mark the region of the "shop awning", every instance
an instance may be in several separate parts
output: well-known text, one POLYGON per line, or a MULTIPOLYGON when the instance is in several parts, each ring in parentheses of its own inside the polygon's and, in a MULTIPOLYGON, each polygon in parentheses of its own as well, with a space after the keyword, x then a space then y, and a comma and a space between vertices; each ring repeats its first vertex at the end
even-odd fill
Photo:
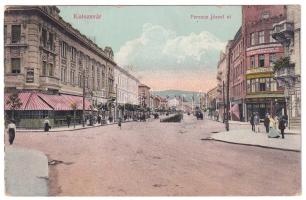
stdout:
MULTIPOLYGON (((29 92, 25 92, 23 93, 18 93, 18 96, 22 104, 20 108, 16 110, 25 110, 26 105, 28 102, 31 95, 31 93, 29 92)), ((5 110, 9 110, 11 109, 11 105, 7 104, 8 101, 10 96, 11 96, 11 93, 5 93, 4 96, 4 106, 5 110)))
MULTIPOLYGON (((18 96, 22 103, 22 106, 17 110, 46 110, 65 111, 72 110, 71 105, 74 101, 77 105, 77 110, 82 110, 83 108, 83 98, 79 96, 67 95, 53 95, 45 94, 37 92, 19 92, 18 96)), ((5 111, 6 110, 10 110, 11 106, 6 104, 11 94, 7 93, 4 96, 5 111)), ((91 103, 87 100, 85 98, 85 110, 91 110, 91 103)))
MULTIPOLYGON (((78 96, 68 95, 62 94, 61 96, 65 99, 66 99, 67 102, 71 110, 71 105, 72 103, 76 103, 77 107, 77 110, 82 110, 83 108, 83 97, 78 96)), ((91 107, 91 104, 86 98, 85 101, 85 110, 91 110, 90 105, 91 107)))
POLYGON ((27 104, 26 105, 24 110, 54 110, 40 98, 38 96, 36 93, 32 93, 27 104))

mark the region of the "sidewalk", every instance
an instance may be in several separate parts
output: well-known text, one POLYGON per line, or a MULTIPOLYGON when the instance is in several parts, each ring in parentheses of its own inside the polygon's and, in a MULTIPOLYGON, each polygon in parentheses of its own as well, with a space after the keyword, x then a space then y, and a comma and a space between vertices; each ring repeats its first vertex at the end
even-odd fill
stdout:
POLYGON ((10 196, 48 196, 48 160, 46 156, 41 152, 33 150, 21 148, 18 148, 6 145, 5 150, 5 186, 6 194, 10 196))
POLYGON ((294 151, 299 152, 301 151, 301 135, 300 133, 294 134, 288 134, 285 129, 285 139, 279 138, 268 138, 266 133, 255 133, 248 129, 237 129, 235 130, 231 130, 227 132, 223 132, 217 133, 212 135, 209 139, 236 144, 241 144, 246 145, 263 147, 277 149, 294 151))
MULTIPOLYGON (((106 124, 100 125, 102 124, 95 124, 91 126, 85 125, 85 127, 84 127, 80 124, 76 125, 74 129, 73 123, 69 128, 67 126, 59 127, 53 127, 48 131, 51 132, 56 132, 71 131, 83 129, 87 129, 92 128, 104 126, 117 124, 117 122, 113 122, 113 123, 106 124)), ((42 129, 27 129, 17 128, 17 132, 43 132, 45 131, 41 128, 42 129)), ((125 123, 132 122, 134 121, 125 121, 121 123, 125 123)))

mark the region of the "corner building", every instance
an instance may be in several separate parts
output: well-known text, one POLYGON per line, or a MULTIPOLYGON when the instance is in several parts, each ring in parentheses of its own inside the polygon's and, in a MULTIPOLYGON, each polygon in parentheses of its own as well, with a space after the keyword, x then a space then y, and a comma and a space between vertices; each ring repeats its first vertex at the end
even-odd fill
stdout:
MULTIPOLYGON (((59 100, 61 94, 79 97, 83 96, 83 85, 86 89, 86 98, 92 105, 102 103, 107 103, 109 99, 116 96, 114 90, 114 67, 116 64, 113 59, 113 50, 109 47, 101 48, 62 19, 59 14, 60 10, 55 6, 9 6, 5 8, 4 21, 4 69, 5 93, 9 94, 15 90, 19 93, 26 92, 36 92, 43 103, 39 106, 34 106, 26 111, 20 110, 16 120, 18 126, 24 115, 26 119, 32 118, 41 120, 47 115, 52 118, 51 123, 57 124, 56 120, 67 113, 71 102, 67 102, 66 105, 53 107, 53 100, 47 99, 42 99, 42 94, 54 95, 52 98, 59 100), (65 111, 59 107, 67 107, 65 111), (56 117, 56 113, 63 112, 56 117)), ((26 105, 30 102, 22 102, 26 105)))
POLYGON ((278 5, 268 6, 243 6, 242 11, 243 20, 242 25, 242 31, 244 35, 245 42, 246 86, 246 95, 245 99, 247 110, 246 117, 249 121, 252 112, 259 112, 260 118, 264 118, 266 113, 277 114, 286 114, 286 107, 284 95, 284 88, 279 85, 275 79, 273 79, 273 63, 278 59, 284 55, 284 50, 282 45, 272 37, 273 28, 273 24, 277 23, 285 19, 285 6, 276 6, 278 5))

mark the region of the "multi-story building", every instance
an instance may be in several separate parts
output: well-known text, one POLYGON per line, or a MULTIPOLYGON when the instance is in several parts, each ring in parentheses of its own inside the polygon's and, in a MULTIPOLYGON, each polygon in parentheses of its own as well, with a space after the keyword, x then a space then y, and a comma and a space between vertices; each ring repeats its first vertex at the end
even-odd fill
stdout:
POLYGON ((245 112, 246 108, 245 106, 246 86, 245 74, 244 55, 244 36, 242 32, 241 26, 235 35, 234 38, 231 42, 230 48, 229 49, 230 55, 229 59, 230 65, 229 64, 230 70, 230 76, 229 87, 231 110, 231 119, 233 120, 244 121, 245 112))
MULTIPOLYGON (((247 108, 247 112, 246 117, 248 120, 252 112, 259 112, 260 118, 264 118, 266 113, 270 113, 274 115, 282 113, 286 113, 286 110, 284 94, 284 88, 279 85, 275 80, 273 74, 273 63, 278 59, 283 56, 284 50, 281 44, 272 37, 273 29, 273 24, 277 23, 285 19, 284 6, 270 5, 261 6, 257 5, 255 6, 242 6, 242 29, 243 44, 245 48, 245 67, 238 68, 238 71, 246 70, 246 85, 241 82, 238 90, 243 89, 246 93, 245 101, 247 108)), ((232 72, 235 76, 236 71, 232 72)))
POLYGON ((131 74, 129 72, 117 65, 114 67, 115 81, 115 90, 117 98, 117 103, 120 104, 126 104, 139 105, 138 94, 138 87, 140 83, 138 79, 131 74))
MULTIPOLYGON (((47 94, 53 94, 53 98, 60 98, 61 94, 76 96, 83 96, 83 87, 86 87, 86 96, 93 104, 106 103, 110 98, 115 96, 114 89, 114 67, 116 64, 113 59, 113 50, 109 47, 101 48, 62 19, 59 14, 60 10, 54 6, 8 6, 5 11, 4 22, 4 70, 5 92, 9 93, 13 91, 34 91, 47 94)), ((60 111, 53 107, 50 108, 54 111, 60 111)))
POLYGON ((151 100, 150 87, 144 84, 140 84, 138 87, 138 97, 139 105, 143 108, 150 108, 151 100))
MULTIPOLYGON (((218 109, 220 113, 220 117, 223 121, 224 113, 226 112, 227 90, 228 79, 227 77, 228 73, 229 61, 229 55, 228 57, 230 47, 232 41, 228 41, 227 46, 226 44, 225 52, 223 51, 220 52, 220 55, 217 67, 217 89, 218 95, 216 101, 217 105, 217 109, 218 109)), ((203 95, 203 105, 205 101, 204 96, 203 95)))
POLYGON ((275 77, 279 83, 285 87, 285 95, 287 102, 287 109, 289 125, 289 128, 300 128, 301 126, 301 67, 300 42, 301 10, 300 5, 286 5, 285 10, 286 17, 284 20, 277 23, 273 25, 273 33, 272 37, 274 38, 282 44, 284 48, 285 53, 284 57, 290 57, 288 66, 285 66, 278 70, 276 70, 275 77))
POLYGON ((218 91, 218 86, 215 87, 211 89, 207 92, 207 109, 209 109, 209 115, 215 114, 214 113, 219 110, 217 110, 217 99, 219 94, 218 91))

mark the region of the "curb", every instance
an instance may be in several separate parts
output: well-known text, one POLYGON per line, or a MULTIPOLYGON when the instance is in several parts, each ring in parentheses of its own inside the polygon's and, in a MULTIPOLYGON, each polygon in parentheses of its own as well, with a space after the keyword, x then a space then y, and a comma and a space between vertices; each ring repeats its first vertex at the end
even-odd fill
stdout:
POLYGON ((301 152, 301 150, 289 149, 274 147, 267 146, 254 144, 249 144, 243 143, 233 142, 222 140, 217 139, 210 137, 209 138, 201 139, 204 140, 211 140, 219 142, 222 142, 230 144, 242 145, 247 146, 251 146, 264 148, 271 149, 286 151, 299 152, 301 152))
MULTIPOLYGON (((96 128, 105 126, 114 125, 118 123, 116 122, 114 123, 101 125, 93 126, 87 126, 79 128, 71 129, 57 130, 53 130, 55 129, 48 131, 51 132, 63 132, 72 131, 85 129, 96 128)), ((17 132, 45 132, 42 130, 18 130, 17 128, 17 132)), ((133 122, 135 121, 131 121, 127 122, 123 122, 121 123, 126 123, 133 122)))

